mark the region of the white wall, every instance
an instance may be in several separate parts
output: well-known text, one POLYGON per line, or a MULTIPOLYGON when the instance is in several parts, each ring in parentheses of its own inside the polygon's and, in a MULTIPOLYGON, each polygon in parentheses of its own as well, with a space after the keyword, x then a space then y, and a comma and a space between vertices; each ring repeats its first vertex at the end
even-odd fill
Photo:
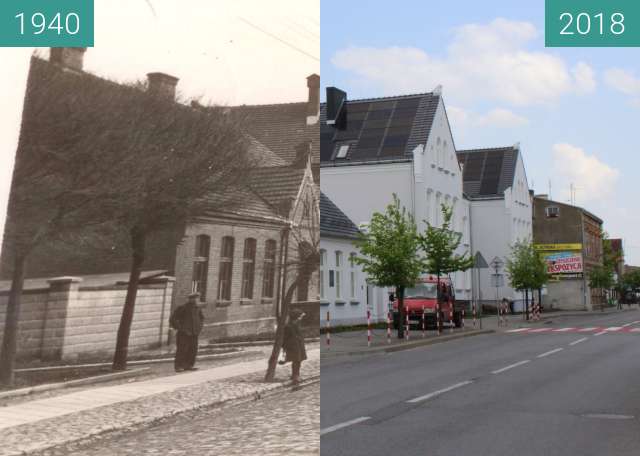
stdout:
MULTIPOLYGON (((321 291, 320 306, 320 322, 323 327, 325 323, 327 311, 329 311, 332 326, 340 325, 361 324, 366 323, 367 301, 367 287, 364 274, 360 266, 355 264, 352 269, 348 256, 353 253, 357 254, 358 250, 349 240, 334 238, 322 237, 320 244, 321 252, 320 281, 321 291), (337 268, 336 259, 336 252, 342 252, 342 266, 337 268), (330 286, 329 272, 333 270, 334 280, 333 286, 330 286), (338 275, 340 279, 340 296, 337 292, 338 275), (352 271, 354 281, 352 289, 352 271)), ((370 310, 374 311, 373 306, 370 310)))
MULTIPOLYGON (((500 258, 505 262, 511 256, 511 246, 519 240, 532 239, 532 209, 528 189, 528 185, 521 151, 517 160, 513 186, 505 190, 504 198, 471 201, 471 224, 473 248, 474 252, 480 251, 488 263, 496 256, 500 258)), ((482 269, 480 273, 480 299, 485 300, 496 300, 496 288, 491 285, 490 275, 494 272, 490 269, 482 269)), ((517 301, 523 299, 522 293, 517 292, 508 286, 509 278, 505 275, 505 286, 498 289, 498 299, 505 297, 517 301)), ((501 273, 506 274, 503 268, 501 273)))
MULTIPOLYGON (((462 198, 462 175, 442 100, 440 100, 428 140, 420 152, 414 153, 414 162, 330 167, 321 167, 321 189, 354 223, 358 224, 369 221, 374 211, 383 212, 392 200, 392 194, 397 193, 403 206, 414 215, 420 231, 426 230, 425 220, 437 226, 441 223, 440 211, 436 209, 436 197, 440 197, 440 202, 455 206, 453 225, 455 229, 466 234, 466 239, 460 247, 459 254, 469 250, 469 209, 468 202, 462 198)), ((458 299, 470 299, 471 279, 470 272, 453 274, 458 299)), ((369 296, 382 294, 381 313, 385 316, 387 291, 379 292, 371 290, 369 296)))

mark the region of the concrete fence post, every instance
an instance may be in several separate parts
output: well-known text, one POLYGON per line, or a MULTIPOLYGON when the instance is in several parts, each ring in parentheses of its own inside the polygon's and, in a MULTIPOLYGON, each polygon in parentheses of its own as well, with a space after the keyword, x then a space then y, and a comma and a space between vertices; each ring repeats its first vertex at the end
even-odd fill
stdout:
POLYGON ((67 323, 67 313, 71 302, 77 299, 78 291, 83 278, 75 277, 66 276, 53 278, 48 280, 49 290, 47 297, 44 328, 42 336, 42 343, 40 353, 41 360, 59 360, 64 357, 65 343, 65 335, 67 323))

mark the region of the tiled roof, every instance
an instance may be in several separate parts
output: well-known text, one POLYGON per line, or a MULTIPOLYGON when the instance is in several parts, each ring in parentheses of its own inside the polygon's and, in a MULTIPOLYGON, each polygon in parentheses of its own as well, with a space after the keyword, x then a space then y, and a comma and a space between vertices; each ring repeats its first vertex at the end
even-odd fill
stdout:
POLYGON ((281 167, 259 168, 252 171, 250 179, 247 186, 254 193, 265 201, 281 215, 288 215, 290 209, 297 196, 303 181, 305 170, 306 169, 288 166, 281 167))
POLYGON ((301 144, 311 142, 312 146, 312 163, 319 163, 319 124, 307 125, 307 103, 302 101, 297 103, 289 103, 262 105, 247 105, 232 107, 233 111, 237 112, 243 120, 244 129, 252 136, 288 163, 294 162, 296 158, 296 148, 301 144))
POLYGON ((506 189, 513 186, 516 165, 519 151, 516 146, 508 147, 465 150, 457 151, 458 160, 463 166, 463 189, 465 194, 471 198, 503 196, 506 189))
POLYGON ((343 238, 357 239, 359 231, 357 227, 324 193, 321 193, 320 200, 320 232, 321 236, 331 236, 343 238))
POLYGON ((326 103, 321 105, 320 118, 321 164, 326 165, 405 159, 411 159, 413 151, 418 144, 425 143, 429 135, 440 99, 440 95, 432 93, 356 100, 349 100, 346 104, 346 122, 339 128, 326 124, 326 103), (341 146, 348 146, 348 151, 342 159, 337 156, 341 146))

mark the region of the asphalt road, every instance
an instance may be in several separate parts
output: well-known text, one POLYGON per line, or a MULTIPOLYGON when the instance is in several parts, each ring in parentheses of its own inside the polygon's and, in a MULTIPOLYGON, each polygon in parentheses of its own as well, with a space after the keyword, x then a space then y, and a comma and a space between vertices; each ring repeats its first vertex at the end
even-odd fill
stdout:
POLYGON ((395 353, 323 362, 321 380, 321 454, 328 456, 424 455, 479 456, 545 455, 616 456, 640 454, 640 332, 623 332, 640 326, 640 311, 630 311, 612 315, 556 318, 552 325, 537 326, 563 330, 543 333, 500 333, 459 340, 395 353))

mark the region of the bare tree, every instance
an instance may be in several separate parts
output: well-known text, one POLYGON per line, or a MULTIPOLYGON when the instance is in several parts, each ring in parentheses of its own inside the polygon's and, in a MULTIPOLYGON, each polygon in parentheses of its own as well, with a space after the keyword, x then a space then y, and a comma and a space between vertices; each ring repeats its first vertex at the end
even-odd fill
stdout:
POLYGON ((303 287, 307 287, 314 274, 318 271, 320 258, 320 223, 319 198, 315 189, 311 190, 301 202, 298 214, 287 225, 283 230, 284 246, 283 258, 280 265, 282 278, 280 306, 274 343, 265 376, 265 381, 269 382, 274 381, 278 358, 282 349, 284 338, 284 329, 291 304, 294 298, 294 294, 303 287), (286 253, 293 250, 294 254, 286 253))

